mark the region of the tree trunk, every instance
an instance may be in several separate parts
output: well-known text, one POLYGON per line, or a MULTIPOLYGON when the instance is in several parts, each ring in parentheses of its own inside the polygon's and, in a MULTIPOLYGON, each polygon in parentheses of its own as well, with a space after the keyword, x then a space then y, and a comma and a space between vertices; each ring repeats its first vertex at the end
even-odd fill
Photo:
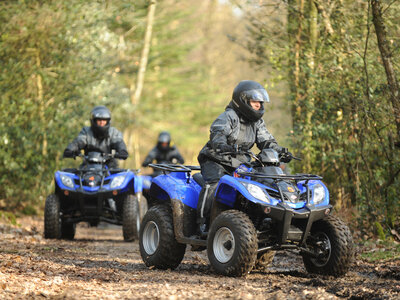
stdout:
POLYGON ((313 136, 313 132, 312 130, 313 126, 312 122, 312 118, 314 114, 315 100, 315 78, 314 74, 315 66, 315 54, 317 45, 318 37, 318 13, 317 8, 313 0, 309 0, 308 6, 309 20, 309 41, 307 57, 307 63, 309 71, 307 82, 307 95, 306 99, 307 103, 306 107, 307 107, 305 114, 306 115, 304 127, 304 136, 305 140, 304 147, 305 167, 307 171, 311 170, 311 162, 313 158, 312 153, 314 152, 312 142, 313 136))
MULTIPOLYGON (((135 112, 136 108, 139 103, 144 84, 144 81, 147 65, 151 42, 153 27, 155 16, 156 0, 150 0, 148 9, 147 18, 146 29, 144 39, 144 43, 139 64, 139 68, 137 76, 136 85, 131 84, 131 103, 133 107, 133 113, 131 117, 135 119, 135 112)), ((139 168, 140 164, 139 141, 139 135, 131 128, 126 130, 126 135, 128 142, 128 150, 132 151, 134 147, 134 155, 135 167, 139 168)))
POLYGON ((139 102, 142 91, 144 83, 144 78, 146 70, 148 60, 148 56, 150 48, 151 39, 156 5, 156 0, 151 0, 148 8, 147 21, 146 29, 145 34, 144 41, 144 45, 142 50, 137 79, 136 84, 135 92, 131 98, 131 102, 135 107, 139 102))
POLYGON ((392 105, 394 112, 394 117, 397 129, 397 143, 400 143, 400 101, 399 84, 396 77, 395 71, 393 67, 392 60, 392 56, 389 45, 387 39, 387 35, 385 26, 382 14, 382 9, 380 0, 371 0, 372 13, 373 17, 373 21, 377 38, 378 45, 381 55, 382 60, 385 68, 387 80, 390 92, 392 105))
MULTIPOLYGON (((45 158, 47 155, 47 144, 48 144, 47 140, 46 123, 47 123, 45 119, 45 106, 43 92, 43 88, 42 77, 40 74, 36 74, 37 95, 37 99, 39 104, 39 116, 42 123, 44 127, 43 126, 42 141, 42 154, 45 158)), ((39 49, 36 52, 36 65, 39 69, 41 66, 41 62, 40 58, 39 49)))

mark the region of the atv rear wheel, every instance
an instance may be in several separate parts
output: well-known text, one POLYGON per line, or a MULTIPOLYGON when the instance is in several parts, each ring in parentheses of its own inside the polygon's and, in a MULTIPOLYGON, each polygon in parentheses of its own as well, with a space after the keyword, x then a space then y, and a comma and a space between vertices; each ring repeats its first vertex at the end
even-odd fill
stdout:
POLYGON ((60 202, 59 197, 55 194, 50 194, 46 199, 45 205, 44 220, 44 237, 48 239, 59 239, 61 236, 61 223, 60 206, 60 202))
POLYGON ((122 223, 123 235, 124 241, 130 242, 135 240, 134 239, 138 237, 140 228, 140 221, 139 205, 137 197, 134 195, 128 194, 124 199, 123 204, 122 219, 122 223))
POLYGON ((217 273, 229 276, 242 276, 250 272, 254 266, 256 261, 258 245, 257 244, 257 236, 255 228, 252 222, 245 213, 235 210, 227 210, 218 215, 212 223, 207 240, 207 252, 210 263, 217 273))
POLYGON ((330 215, 313 223, 310 236, 307 240, 308 247, 319 256, 313 257, 304 253, 302 254, 305 267, 308 272, 319 274, 336 276, 336 277, 344 275, 348 270, 353 258, 353 244, 351 232, 344 222, 334 216, 330 215))
POLYGON ((174 233, 172 212, 169 206, 157 205, 149 209, 143 219, 140 231, 139 243, 141 256, 146 266, 161 269, 175 269, 181 262, 185 253, 186 245, 177 242, 174 233))

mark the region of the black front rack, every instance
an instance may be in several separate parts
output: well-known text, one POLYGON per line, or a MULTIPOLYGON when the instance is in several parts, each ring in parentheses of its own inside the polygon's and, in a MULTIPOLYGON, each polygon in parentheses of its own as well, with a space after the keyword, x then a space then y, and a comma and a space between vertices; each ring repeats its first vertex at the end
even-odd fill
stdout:
MULTIPOLYGON (((293 180, 297 182, 303 180, 305 180, 306 193, 306 201, 308 205, 310 202, 310 188, 308 184, 309 180, 321 180, 322 178, 321 176, 310 174, 303 174, 285 175, 287 174, 279 175, 268 175, 260 173, 242 172, 238 172, 237 174, 242 177, 246 176, 258 178, 262 178, 273 179, 275 183, 281 180, 293 180)), ((285 198, 284 194, 281 188, 278 185, 278 191, 280 196, 283 201, 285 198)))
POLYGON ((163 170, 161 171, 170 172, 186 172, 197 171, 201 170, 200 166, 181 165, 175 164, 149 164, 148 166, 153 168, 154 169, 163 170))

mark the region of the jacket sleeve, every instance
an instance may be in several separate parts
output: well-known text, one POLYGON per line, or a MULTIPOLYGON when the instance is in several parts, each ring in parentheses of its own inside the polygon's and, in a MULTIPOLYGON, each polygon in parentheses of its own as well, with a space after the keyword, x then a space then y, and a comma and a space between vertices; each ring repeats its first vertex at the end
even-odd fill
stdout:
POLYGON ((271 148, 275 150, 279 153, 282 151, 282 147, 279 146, 275 139, 272 135, 267 129, 265 123, 263 119, 261 119, 257 122, 256 127, 256 141, 257 147, 261 150, 265 149, 266 148, 271 148))
POLYGON ((63 155, 65 157, 73 157, 78 154, 80 150, 85 148, 87 145, 87 131, 84 127, 79 134, 66 148, 63 155))
POLYGON ((211 147, 215 150, 220 148, 223 145, 228 145, 228 141, 227 140, 228 136, 232 133, 232 125, 233 121, 231 117, 228 113, 224 112, 212 123, 210 130, 210 143, 211 147))
POLYGON ((115 149, 116 153, 115 157, 124 160, 128 158, 128 153, 126 145, 123 139, 122 133, 117 130, 116 131, 111 140, 111 149, 115 149))
POLYGON ((153 148, 148 154, 142 164, 143 167, 147 167, 150 163, 152 163, 155 158, 157 153, 155 148, 153 148))

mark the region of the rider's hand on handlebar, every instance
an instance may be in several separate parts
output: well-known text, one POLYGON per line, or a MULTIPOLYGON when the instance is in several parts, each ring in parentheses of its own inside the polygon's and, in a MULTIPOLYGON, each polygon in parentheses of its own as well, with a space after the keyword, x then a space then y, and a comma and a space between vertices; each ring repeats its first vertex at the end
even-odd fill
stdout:
POLYGON ((288 163, 292 160, 293 156, 293 154, 287 150, 289 149, 287 148, 282 148, 282 150, 279 156, 281 161, 281 162, 288 163))
POLYGON ((218 152, 222 153, 227 152, 233 153, 237 152, 237 145, 231 146, 233 145, 224 144, 222 144, 218 146, 217 151, 218 152))

